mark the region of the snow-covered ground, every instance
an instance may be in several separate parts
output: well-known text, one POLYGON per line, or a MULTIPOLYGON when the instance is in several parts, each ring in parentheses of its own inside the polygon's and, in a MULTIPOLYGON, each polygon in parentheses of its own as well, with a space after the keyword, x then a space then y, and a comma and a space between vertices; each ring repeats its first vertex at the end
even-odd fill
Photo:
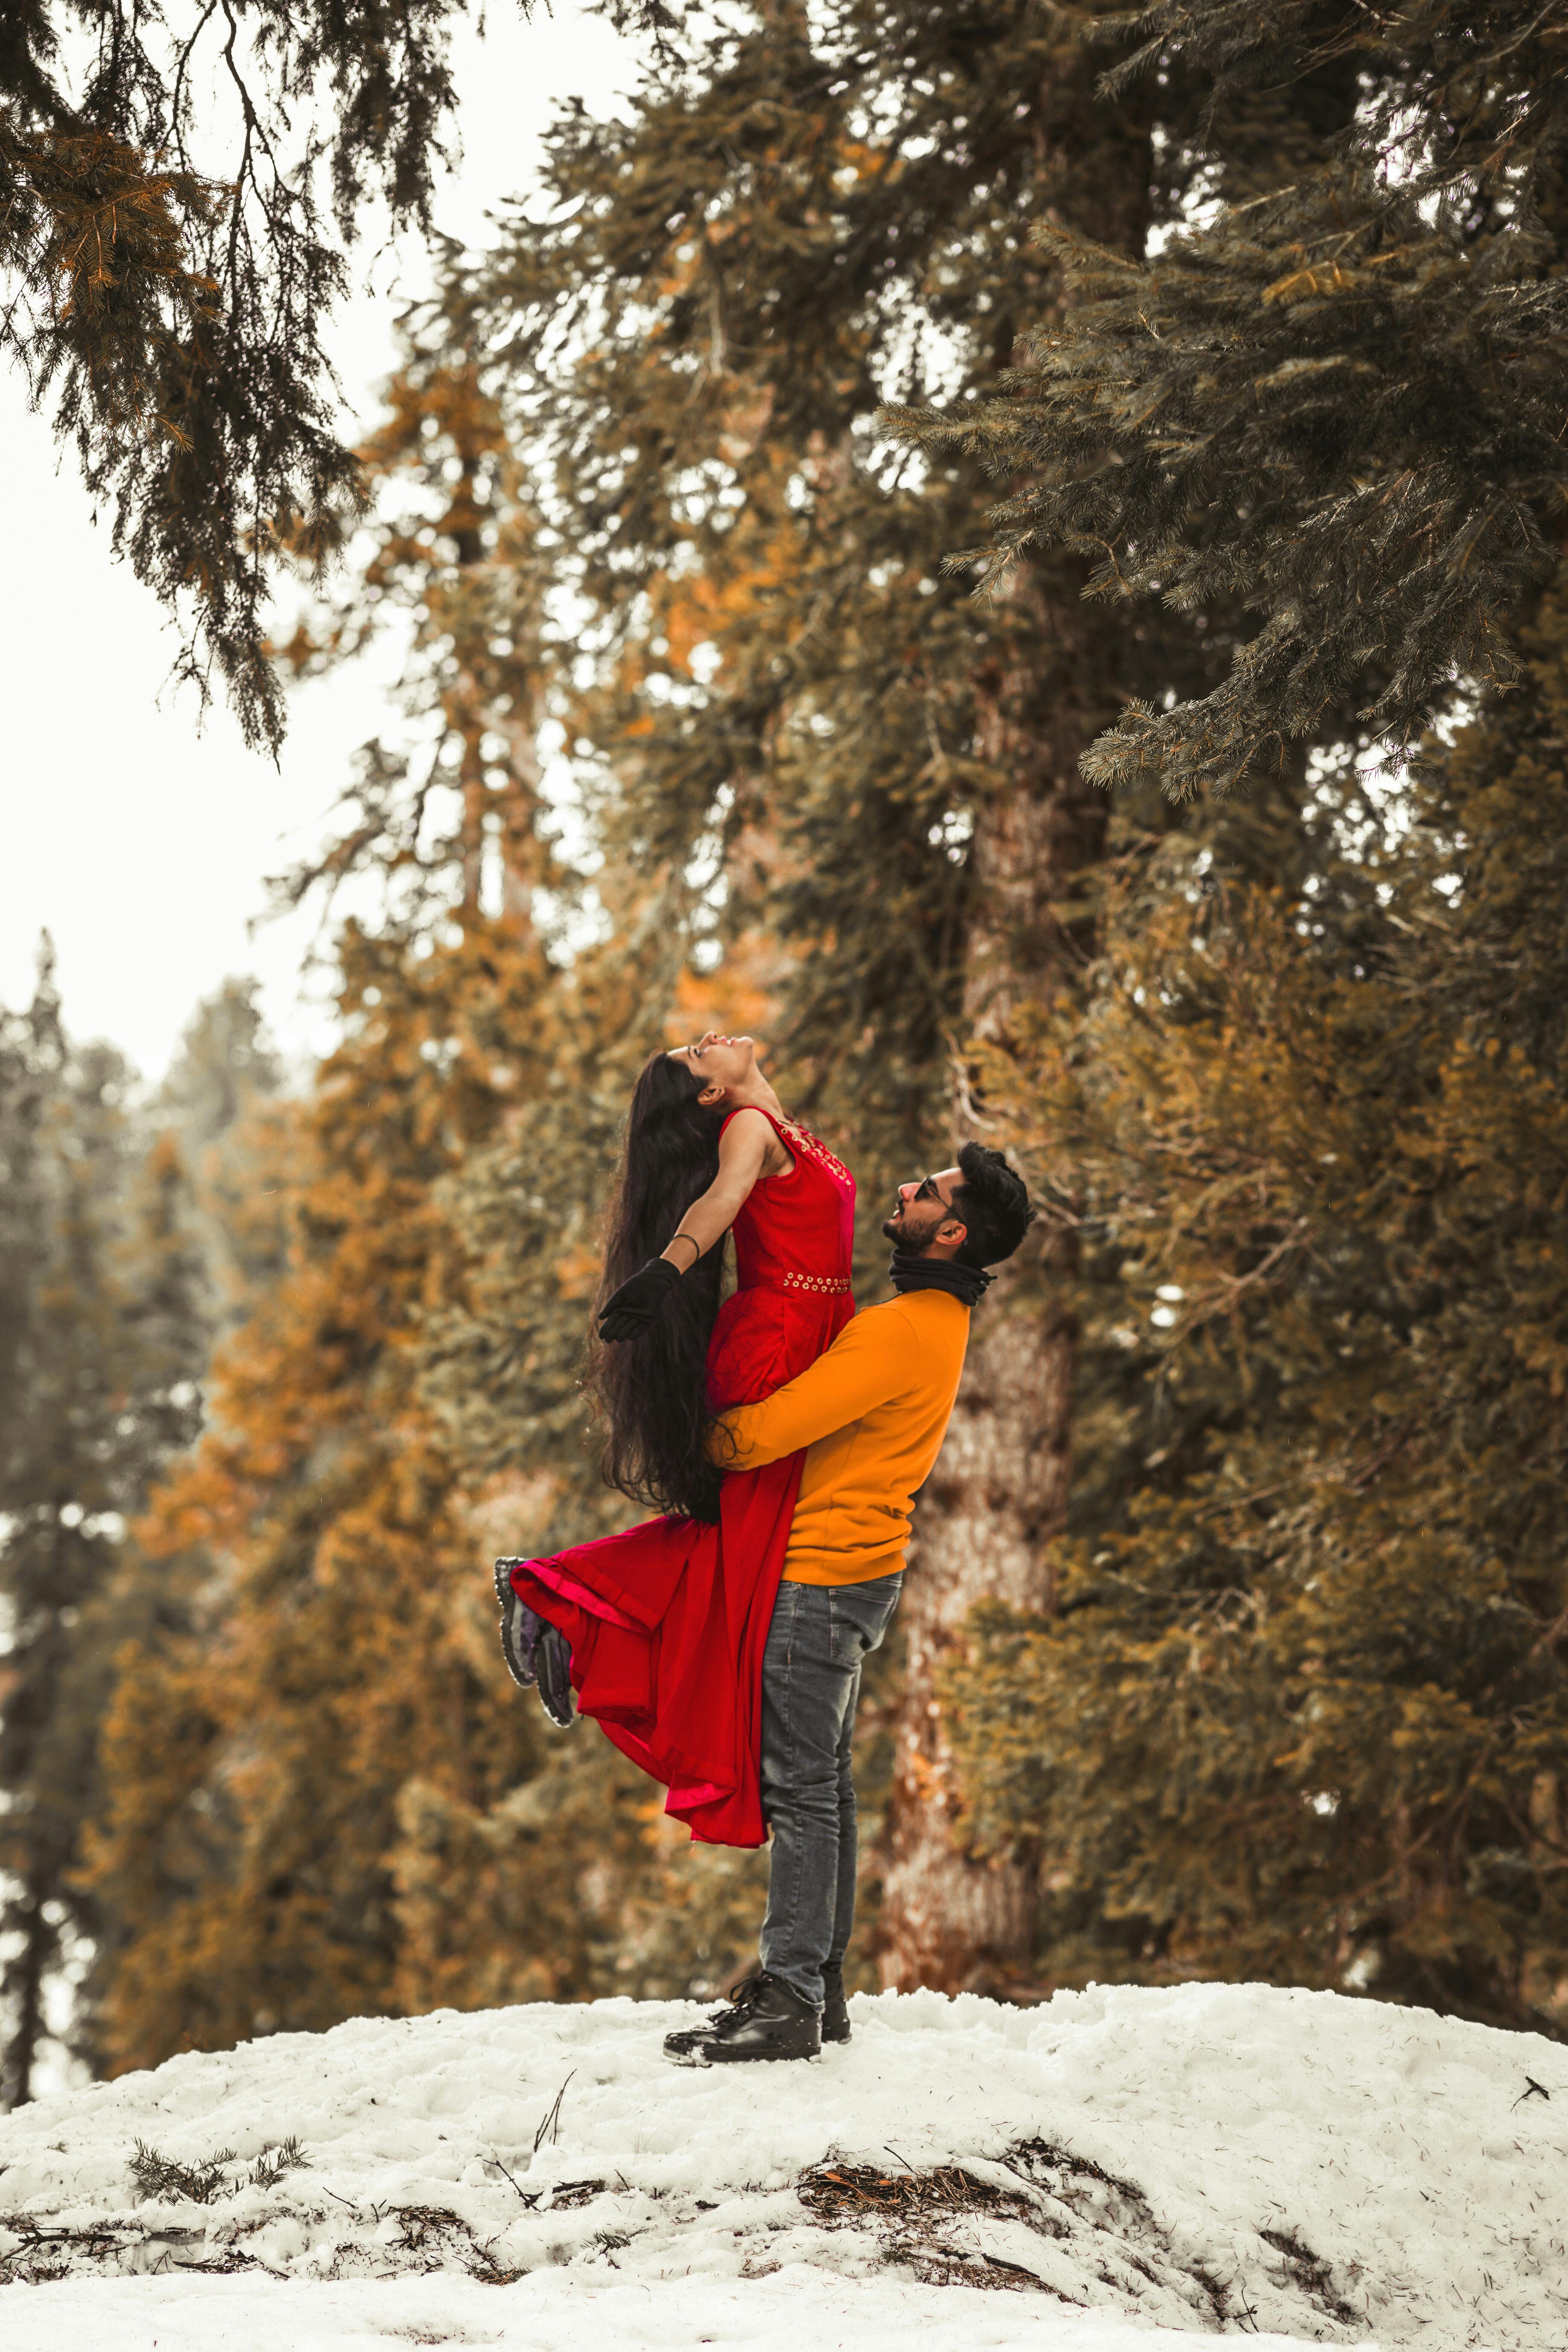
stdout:
POLYGON ((1259 2346, 1327 2342, 1560 2352, 1568 2343, 1568 2051, 1548 2042, 1328 1994, 1208 1985, 1064 1993, 1033 2011, 930 1994, 856 1999, 854 2042, 809 2064, 680 2071, 661 2061, 662 2033, 701 2014, 686 2005, 618 2001, 349 2023, 324 2036, 284 2035, 38 2103, 0 2123, 0 2330, 7 2352, 93 2346, 112 2352, 315 2352, 321 2347, 490 2345, 545 2352, 629 2352, 706 2345, 760 2352, 909 2352, 1040 2345, 1046 2352, 1135 2352, 1153 2330, 1248 2335, 1259 2346))

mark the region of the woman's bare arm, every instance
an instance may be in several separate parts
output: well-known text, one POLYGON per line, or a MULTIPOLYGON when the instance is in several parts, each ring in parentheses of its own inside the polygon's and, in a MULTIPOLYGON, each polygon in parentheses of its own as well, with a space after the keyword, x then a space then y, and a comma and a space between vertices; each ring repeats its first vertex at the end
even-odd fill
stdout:
POLYGON ((660 1255, 683 1273, 724 1236, 757 1181, 770 1173, 787 1173, 787 1157, 770 1121, 762 1111, 747 1108, 737 1113, 725 1127, 719 1147, 720 1172, 707 1191, 686 1211, 680 1222, 679 1236, 689 1236, 696 1252, 685 1238, 674 1237, 660 1255))

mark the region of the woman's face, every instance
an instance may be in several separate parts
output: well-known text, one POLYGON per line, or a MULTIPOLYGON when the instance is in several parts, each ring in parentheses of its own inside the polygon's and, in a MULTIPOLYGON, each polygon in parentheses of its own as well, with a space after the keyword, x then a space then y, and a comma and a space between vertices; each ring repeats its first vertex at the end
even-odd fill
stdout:
POLYGON ((710 1032, 693 1043, 672 1050, 668 1058, 683 1064, 703 1081, 704 1091, 701 1099, 716 1098, 737 1086, 744 1085, 756 1071, 759 1052, 751 1036, 737 1036, 710 1032))

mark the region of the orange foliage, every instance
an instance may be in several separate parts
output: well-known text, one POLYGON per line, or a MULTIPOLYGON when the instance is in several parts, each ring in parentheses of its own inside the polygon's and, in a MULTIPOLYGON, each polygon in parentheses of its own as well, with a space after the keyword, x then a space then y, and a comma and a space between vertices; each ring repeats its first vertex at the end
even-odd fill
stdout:
POLYGON ((531 1735, 509 1685, 487 1661, 490 1612, 462 1491, 416 1391, 412 1349, 421 1314, 461 1282, 461 1269, 433 1188, 496 1123, 498 1041, 542 1043, 538 953, 500 925, 474 923, 458 945, 420 958, 350 932, 344 959, 352 1031, 298 1121, 288 1271, 219 1362, 211 1434, 156 1496, 139 1535, 145 1553, 206 1586, 199 1631, 168 1651, 128 1653, 103 1743, 110 1801, 86 1866, 125 1939, 110 1979, 101 2032, 111 2071, 282 2027, 317 2029, 349 2014, 396 2006, 400 1958, 395 1853, 412 1787, 449 1801, 484 1801, 529 1774, 531 1735))

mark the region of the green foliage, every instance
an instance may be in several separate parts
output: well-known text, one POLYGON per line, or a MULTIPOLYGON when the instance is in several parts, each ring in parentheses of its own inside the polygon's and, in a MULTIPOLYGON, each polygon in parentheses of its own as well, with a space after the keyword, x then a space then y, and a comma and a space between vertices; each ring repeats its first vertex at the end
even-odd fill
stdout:
MULTIPOLYGON (((187 1626, 125 1648, 102 1737, 105 1801, 88 1847, 86 1878, 116 1927, 98 2035, 110 2070, 279 2030, 320 2030, 345 2017, 609 1992, 672 1993, 731 1960, 738 1869, 728 1860, 672 1895, 673 1856, 646 1781, 602 1743, 555 1743, 537 1708, 523 1706, 501 1666, 487 1561, 581 1503, 539 1447, 527 1479, 455 1459, 420 1394, 421 1332, 463 1294, 468 1265, 441 1200, 444 1182, 492 1140, 512 1101, 542 1093, 559 1044, 550 975, 523 926, 467 911, 459 939, 443 947, 344 934, 348 1034, 296 1125, 286 1265, 219 1358, 208 1434, 162 1484, 139 1530, 143 1553, 195 1586, 187 1626)), ((579 1344, 582 1305, 565 1326, 579 1344)), ((592 1475, 576 1449, 577 1487, 592 1475)))
MULTIPOLYGON (((1098 555, 1033 549, 1003 596, 968 607, 939 558, 972 529, 984 441, 892 453, 867 420, 878 399, 1007 386, 970 416, 1016 422, 1044 379, 1005 373, 1029 331, 1126 367, 1127 279, 1211 183, 1275 199, 1287 164, 1314 192, 1356 122, 1354 59, 1312 50, 1287 106, 1249 85, 1204 126, 1209 58, 1097 104, 1082 13, 1016 1, 978 14, 848 0, 826 11, 760 9, 637 95, 625 122, 560 125, 549 209, 452 268, 363 455, 382 491, 365 575, 284 649, 300 669, 351 654, 390 612, 411 627, 407 734, 371 747, 335 846, 285 890, 381 872, 384 917, 342 935, 345 1039, 290 1134, 294 1178, 258 1307, 225 1355, 208 1438, 157 1496, 142 1539, 183 1609, 127 1651, 106 1737, 112 1780, 88 1872, 115 1927, 101 2044, 112 2066, 368 2010, 710 1989, 745 1948, 764 1865, 672 1843, 647 1784, 591 1738, 554 1743, 501 1675, 484 1560, 595 1535, 624 1516, 598 1482, 578 1383, 602 1211, 631 1072, 675 1025, 746 1024, 774 1041, 772 1075, 855 1162, 868 1205, 977 1105, 1048 1180, 1056 1234, 1048 1391, 1065 1398, 1075 1315, 1087 1333, 1057 1615, 991 1626, 952 1680, 979 1833, 1047 1854, 1045 1966, 1057 1976, 1231 1971, 1355 1984, 1517 2022, 1550 1998, 1555 1916, 1553 1816, 1556 1577, 1542 1532, 1555 1478, 1552 1090, 1500 1084, 1486 1010, 1504 1003, 1532 1072, 1553 1072, 1556 971, 1519 841, 1562 785, 1531 756, 1501 798, 1477 783, 1473 745, 1424 785, 1412 832, 1350 765, 1305 760, 1368 690, 1405 693, 1486 593, 1512 599, 1539 541, 1401 575, 1424 620, 1370 593, 1402 554, 1379 523, 1321 543, 1292 592, 1322 603, 1268 792, 1176 814, 1146 789, 1111 832, 1078 755, 1131 700, 1221 698, 1250 575, 1190 505, 1198 471, 1300 450, 1247 557, 1289 566, 1295 488, 1357 462, 1352 423, 1379 465, 1440 427, 1456 469, 1541 491, 1538 352, 1475 354, 1487 317, 1463 300, 1528 233, 1493 201, 1462 254, 1441 200, 1409 270, 1361 226, 1340 251, 1343 299, 1261 299, 1284 211, 1155 254, 1184 400, 1202 356, 1184 304, 1241 304, 1206 364, 1235 431, 1173 491, 1167 537, 1203 590, 1183 614, 1082 599, 1098 555), (1348 422, 1290 371, 1304 332, 1355 365, 1375 328, 1415 386, 1348 422), (560 855, 541 758, 553 724, 588 784, 582 838, 560 855), (1517 1414, 1545 1484, 1503 1494, 1500 1466, 1517 1414), (1500 1329, 1528 1335, 1523 1357, 1488 1370, 1500 1329), (1247 378, 1264 333, 1283 388, 1247 378)), ((1012 1506, 955 1475, 925 1506, 950 1536, 1012 1506)), ((1063 498, 1102 497, 1100 416, 1063 498)), ((862 1217, 861 1276, 880 1276, 876 1214, 862 1217)))
POLYGON ((0 1039, 0 1153, 5 1164, 0 1335, 0 1580, 10 1618, 0 1739, 0 1784, 7 1796, 0 1843, 7 1952, 0 1985, 8 2015, 0 2096, 8 2106, 26 2099, 45 2023, 46 1979, 86 1924, 65 1880, 91 1781, 91 1748, 68 1688, 75 1625, 109 1573, 120 1517, 132 1503, 142 1455, 121 1425, 132 1354, 112 1270, 115 1221, 130 1154, 121 1104, 127 1073, 109 1048, 74 1055, 65 1037, 47 959, 30 1010, 5 1017, 0 1039))
MULTIPOLYGON (((750 10, 677 77, 648 83, 623 125, 567 117, 551 146, 551 210, 509 222, 493 254, 454 260, 442 306, 421 325, 421 365, 475 372, 532 462, 544 698, 590 783, 589 845, 604 860, 580 901, 572 971, 555 997, 563 1045, 542 1092, 509 1104, 496 1139, 454 1170, 442 1196, 469 1262, 461 1291, 421 1320, 422 1395, 456 1464, 515 1497, 508 1549, 543 1549, 605 1526, 575 1381, 614 1139, 630 1068, 674 1017, 754 1028, 770 1040, 774 1081, 852 1159, 871 1211, 895 1178, 942 1150, 969 1020, 1080 949, 1064 879, 1099 844, 1104 812, 1075 775, 1076 751, 1151 678, 1184 688, 1211 674, 1213 648, 1183 626, 1111 627, 1079 602, 1082 564, 1052 560, 977 624, 937 562, 977 495, 972 468, 898 464, 868 427, 878 397, 1005 364, 1020 331, 1060 300, 1054 273, 1030 265, 1028 227, 1052 208, 1098 237, 1140 250, 1152 212, 1150 108, 1096 110, 1071 20, 1028 1, 973 17, 859 2, 824 12, 750 10)), ((508 1809, 498 1805, 470 1826, 474 1876, 516 1900, 495 1855, 508 1809)), ((884 1255, 875 1213, 861 1217, 860 1281, 880 1286, 884 1255)), ((449 1934, 461 1915, 461 1868, 440 1861, 420 1884, 440 1885, 449 1934)), ((384 837, 406 838, 408 802, 384 837)))
MULTIPOLYGON (((0 347, 20 356, 37 398, 53 400, 58 429, 76 441, 89 490, 115 505, 114 545, 168 605, 192 596, 196 618, 179 667, 204 691, 216 666, 250 740, 274 746, 283 731, 279 680, 266 656, 265 607, 280 552, 322 560, 359 498, 359 467, 336 436, 324 331, 345 279, 343 252, 368 202, 384 203, 394 226, 428 224, 432 186, 454 104, 447 47, 468 0, 425 0, 396 9, 263 0, 242 10, 205 8, 183 23, 121 0, 83 10, 51 0, 24 0, 0 32, 0 264, 16 290, 0 316, 0 347), (232 150, 216 153, 202 93, 214 77, 237 125, 232 150), (62 37, 84 35, 92 53, 73 89, 65 74, 62 37)), ((608 13, 647 27, 673 21, 657 0, 637 0, 608 13)))
POLYGON ((1103 250, 1069 223, 1037 229, 1040 252, 1064 268, 1076 299, 1025 338, 1029 362, 952 412, 906 406, 890 421, 933 455, 961 451, 1008 482, 987 548, 953 559, 994 583, 1027 551, 1061 546, 1092 562, 1089 592, 1121 602, 1152 596, 1197 616, 1229 600, 1260 619, 1226 679, 1205 695, 1164 708, 1147 687, 1093 749, 1085 771, 1103 785, 1156 780, 1176 798, 1286 763, 1285 744, 1331 738, 1344 709, 1399 747, 1417 740, 1461 675, 1497 687, 1515 676, 1510 616, 1554 567, 1568 464, 1561 436, 1561 346, 1568 317, 1561 263, 1568 113, 1562 67, 1568 21, 1557 7, 1261 8, 1221 3, 1104 21, 1098 30, 1147 37, 1104 86, 1121 94, 1158 61, 1163 81, 1214 76, 1187 156, 1186 215, 1149 256, 1103 250))
POLYGON ((605 905, 628 913, 624 939, 563 969, 546 944, 570 901, 544 840, 539 782, 540 665, 526 484, 471 371, 414 363, 394 386, 392 418, 366 452, 386 490, 364 580, 338 610, 311 614, 288 650, 300 667, 337 658, 391 605, 413 618, 403 703, 436 756, 413 777, 395 741, 376 748, 374 785, 361 777, 342 839, 293 892, 380 864, 388 902, 375 930, 349 923, 338 937, 344 1037, 278 1142, 284 1188, 278 1246, 216 1365, 205 1440, 158 1487, 138 1531, 143 1559, 184 1606, 124 1644, 102 1734, 105 1787, 83 1874, 107 1920, 98 2046, 110 2070, 274 2031, 320 2029, 349 2015, 615 1992, 706 1991, 739 1960, 755 1902, 754 1856, 686 1869, 645 1780, 600 1741, 557 1743, 501 1665, 488 1559, 606 1525, 575 1385, 608 1164, 633 1058, 659 1030, 680 967, 682 883, 647 893, 636 877, 603 877, 605 905), (522 1189, 515 1224, 472 1225, 464 1183, 498 1161, 522 1189), (502 1258, 517 1288, 501 1298, 476 1240, 502 1258))
MULTIPOLYGON (((0 1742, 0 1786, 6 1797, 0 1854, 8 1880, 3 1922, 11 1939, 3 1986, 7 2012, 3 2091, 6 2105, 26 2099, 39 2047, 58 2027, 50 2004, 70 2008, 91 1948, 107 1931, 100 1906, 76 1877, 84 1825, 100 1800, 98 1735, 118 1638, 159 1618, 168 1596, 142 1583, 127 1528, 158 1471, 196 1435, 207 1352, 220 1313, 216 1217, 202 1208, 190 1160, 233 1150, 227 1129, 272 1076, 247 997, 231 983, 195 1025, 163 1104, 138 1111, 131 1074, 109 1047, 74 1045, 65 1033, 47 958, 30 1010, 0 1016, 0 1155, 5 1164, 0 1328, 0 1580, 11 1614, 0 1742), (236 1057, 214 1098, 213 1035, 236 1057)), ((90 1993, 78 2000, 65 2039, 79 2052, 90 2046, 90 1993)))
MULTIPOLYGON (((1032 257, 1029 230, 1051 214, 1133 254, 1175 192, 1152 163, 1148 102, 1097 110, 1075 13, 1021 0, 983 14, 846 0, 827 11, 748 10, 675 76, 649 80, 623 125, 567 115, 550 143, 547 215, 511 218, 491 255, 454 260, 431 344, 476 365, 538 460, 552 572, 572 597, 573 658, 562 722, 580 758, 602 763, 595 840, 614 866, 648 878, 697 865, 714 878, 689 910, 694 948, 708 960, 759 930, 781 943, 772 1033, 790 1097, 848 1146, 871 1185, 924 1150, 942 1120, 964 1010, 976 898, 973 844, 990 814, 1057 792, 1063 744, 1108 723, 1133 691, 1207 682, 1215 652, 1184 627, 1077 625, 1081 563, 1046 563, 1017 599, 966 611, 938 560, 973 509, 976 469, 900 464, 869 426, 879 399, 995 375, 1021 333, 1059 305, 1056 267, 1032 257)), ((1026 920, 1016 947, 1026 967, 1061 951, 1058 926, 1026 920)), ((1019 878, 999 855, 978 897, 992 929, 1019 878)), ((1093 847, 1101 814, 1086 793, 1072 856, 1093 847)), ((1051 856, 1069 863, 1074 823, 1054 826, 1051 856)))
POLYGON ((391 620, 405 633, 406 660, 397 698, 409 727, 403 741, 378 737, 363 749, 342 807, 348 823, 326 849, 274 883, 281 902, 291 907, 362 872, 382 880, 389 926, 427 929, 453 902, 477 906, 485 893, 510 917, 536 919, 535 895, 563 879, 541 835, 539 733, 547 671, 542 646, 542 604, 547 580, 527 476, 498 408, 468 358, 411 351, 386 389, 389 415, 358 452, 377 495, 366 530, 372 551, 335 600, 303 616, 278 656, 295 675, 316 676, 361 652, 391 620), (421 739, 416 762, 406 738, 421 739))
MULTIPOLYGON (((198 1594, 186 1629, 127 1654, 106 1735, 113 1779, 89 1871, 121 1936, 110 1964, 102 2042, 111 2065, 356 2011, 607 1991, 678 1992, 723 1982, 754 1929, 758 1860, 677 1850, 645 1783, 597 1742, 552 1748, 501 1674, 482 1560, 597 1533, 622 1515, 598 1484, 577 1381, 602 1211, 631 1071, 670 1024, 725 1013, 771 1033, 788 998, 785 1086, 855 1152, 870 1193, 918 1156, 939 1115, 963 996, 973 814, 1007 795, 1019 743, 1056 727, 1064 697, 1114 710, 1120 687, 1060 646, 1037 676, 1038 606, 975 629, 933 563, 972 486, 958 472, 900 482, 857 439, 856 422, 905 352, 937 352, 963 293, 1013 287, 1029 219, 1069 190, 1084 124, 1047 11, 1015 6, 994 47, 914 10, 846 9, 817 49, 772 13, 616 126, 565 125, 556 152, 578 230, 514 224, 493 262, 455 274, 450 298, 392 387, 392 416, 363 454, 383 494, 364 579, 285 648, 300 668, 351 653, 390 608, 413 622, 404 705, 435 753, 374 747, 334 850, 289 891, 378 866, 389 882, 382 929, 343 935, 345 1038, 301 1124, 282 1274, 223 1360, 213 1433, 157 1498, 142 1542, 198 1594), (552 715, 594 777, 589 884, 551 856, 537 735, 552 715), (1021 118, 1016 85, 1043 57, 1063 66, 1021 118), (552 338, 590 335, 571 372, 552 338), (1040 168, 1047 124, 1065 167, 1040 168)), ((1144 217, 1147 145, 1139 123, 1116 134, 1135 216, 1144 217)), ((1009 307, 968 359, 990 366, 1021 323, 1009 307)))
POLYGON ((298 2137, 289 2137, 269 2153, 265 2149, 249 2168, 230 2179, 227 2168, 237 2162, 234 2149, 222 2150, 187 2165, 165 2157, 147 2144, 138 2139, 129 2168, 139 2200, 186 2201, 205 2205, 249 2189, 270 2189, 290 2170, 305 2168, 309 2164, 298 2137))
POLYGON ((527 1006, 531 959, 491 960, 482 944, 420 961, 350 931, 345 943, 351 1034, 295 1125, 285 1267, 219 1360, 213 1424, 202 1447, 163 1484, 139 1532, 148 1559, 189 1569, 199 1592, 187 1631, 125 1650, 104 1734, 107 1796, 88 1854, 89 1876, 119 1930, 103 2005, 102 2042, 110 2063, 231 2041, 279 2022, 308 2029, 385 2005, 391 1915, 385 1860, 397 1788, 408 1774, 435 1774, 455 1748, 459 1770, 480 1774, 513 1746, 473 1687, 471 1613, 450 1609, 453 1571, 469 1557, 449 1470, 406 1405, 409 1313, 445 1279, 444 1231, 430 1204, 431 1185, 492 1114, 494 1045, 480 1025, 496 999, 481 961, 527 1006), (463 982, 472 978, 479 1018, 461 1021, 463 982))
MULTIPOLYGON (((1098 853, 1105 810, 1077 773, 1077 753, 1135 691, 1209 682, 1227 624, 1116 626, 1081 602, 1082 562, 1052 557, 977 620, 938 561, 973 509, 975 468, 900 461, 870 425, 878 398, 994 374, 1024 329, 1060 304, 1056 273, 1031 261, 1029 227, 1050 214, 1134 254, 1170 194, 1146 102, 1097 110, 1073 14, 1026 1, 973 13, 854 1, 825 10, 748 8, 679 76, 648 82, 621 124, 567 117, 551 146, 550 210, 510 221, 491 255, 454 258, 442 305, 420 328, 431 354, 478 373, 534 463, 535 550, 551 583, 547 701, 591 786, 590 844, 603 859, 583 906, 609 936, 578 957, 561 1001, 567 1045, 542 1100, 518 1102, 495 1142, 456 1170, 443 1194, 470 1258, 463 1293, 423 1323, 424 1392, 455 1460, 538 1503, 507 1549, 539 1549, 600 1527, 574 1379, 616 1117, 630 1066, 675 1013, 767 1037, 770 1076, 855 1165, 864 1203, 857 1271, 865 1296, 885 1282, 879 1209, 895 1178, 949 1152, 955 1097, 967 1121, 968 1028, 982 1015, 993 1025, 1089 943, 1071 877, 1098 853)), ((987 1573, 990 1495, 956 1485, 928 1496, 926 1517, 970 1527, 965 1572, 987 1573)), ((1070 1328, 1053 1323, 1042 1413, 1065 1418, 1070 1328)), ((939 1845, 930 1795, 906 1775, 903 1798, 939 1845)), ((1065 1435, 1054 1421, 1038 1444, 1054 1459, 1065 1435)))
POLYGON ((1058 1551, 1057 1613, 1037 1624, 991 1616, 975 1662, 953 1676, 969 1788, 987 1840, 1037 1839, 1046 1866, 1043 1966, 1058 1979, 1241 1974, 1361 1990, 1505 2025, 1564 2032, 1568 1590, 1561 1551, 1568 1277, 1568 993, 1560 910, 1568 839, 1568 593, 1558 588, 1528 634, 1522 691, 1483 709, 1405 803, 1366 799, 1349 768, 1325 767, 1309 801, 1296 873, 1258 855, 1284 822, 1256 807, 1163 845, 1130 826, 1106 896, 1104 950, 1083 1005, 1038 1028, 1029 1071, 1009 1073, 1021 1132, 1076 1171, 1121 1298, 1097 1310, 1099 1498, 1058 1551))
POLYGON ((1454 0, 1415 0, 1415 5, 1345 5, 1343 0, 1288 0, 1268 7, 1251 0, 1156 0, 1145 9, 1097 18, 1090 36, 1100 42, 1137 43, 1102 77, 1105 94, 1118 97, 1149 72, 1185 68, 1205 82, 1204 129, 1219 124, 1227 154, 1247 142, 1262 100, 1271 126, 1277 115, 1266 101, 1285 97, 1284 115, 1301 128, 1315 88, 1356 86, 1355 117, 1341 123, 1340 152, 1368 157, 1396 157, 1431 190, 1463 206, 1477 182, 1505 170, 1527 211, 1537 198, 1543 163, 1568 111, 1561 68, 1568 24, 1561 9, 1500 0, 1460 5, 1454 0))

